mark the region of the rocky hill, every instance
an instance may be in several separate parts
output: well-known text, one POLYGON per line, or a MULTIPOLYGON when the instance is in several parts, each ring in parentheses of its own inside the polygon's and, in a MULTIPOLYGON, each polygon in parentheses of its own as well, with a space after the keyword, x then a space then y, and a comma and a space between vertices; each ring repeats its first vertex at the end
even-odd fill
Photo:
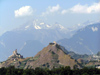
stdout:
POLYGON ((30 57, 24 58, 20 55, 17 55, 19 54, 15 52, 17 51, 14 51, 12 56, 11 56, 5 61, 1 63, 0 62, 2 68, 4 66, 5 67, 9 67, 7 66, 13 65, 17 68, 25 68, 23 69, 30 68, 37 68, 35 67, 49 68, 50 69, 54 67, 66 66, 70 66, 72 69, 74 65, 78 65, 76 66, 80 68, 80 66, 77 61, 72 58, 71 57, 71 56, 64 52, 64 48, 55 42, 53 43, 49 43, 49 45, 39 52, 33 57, 30 57))
POLYGON ((10 55, 6 61, 0 63, 0 67, 8 67, 12 65, 18 66, 16 65, 20 64, 17 62, 21 59, 24 59, 23 56, 18 53, 17 52, 17 48, 14 52, 13 50, 13 54, 11 56, 10 55))

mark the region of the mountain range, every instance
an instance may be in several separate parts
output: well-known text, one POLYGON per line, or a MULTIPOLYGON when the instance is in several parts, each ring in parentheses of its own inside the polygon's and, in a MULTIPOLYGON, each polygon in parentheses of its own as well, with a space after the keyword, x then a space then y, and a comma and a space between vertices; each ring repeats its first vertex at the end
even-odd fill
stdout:
POLYGON ((70 51, 76 51, 74 52, 81 54, 79 53, 86 54, 84 53, 91 54, 91 52, 96 53, 98 52, 96 51, 100 51, 97 48, 99 44, 97 44, 98 40, 97 38, 100 36, 97 36, 99 31, 99 27, 100 23, 95 23, 91 25, 91 23, 89 22, 86 23, 81 25, 76 25, 76 26, 71 28, 67 28, 58 23, 52 24, 47 24, 44 22, 37 20, 33 20, 35 21, 28 22, 23 25, 22 26, 11 31, 9 31, 5 33, 1 36, 0 37, 0 61, 6 60, 8 56, 10 56, 12 52, 14 49, 18 49, 18 52, 22 54, 24 57, 28 57, 36 55, 37 53, 38 52, 44 48, 49 42, 56 41, 63 46, 65 46, 66 49, 70 51), (32 52, 34 51, 34 53, 30 53, 32 52), (94 27, 97 26, 98 28, 94 27), (89 41, 88 43, 86 42, 89 41), (85 45, 80 45, 83 44, 85 45), (91 51, 89 50, 92 49, 91 51), (92 25, 92 29, 91 27, 92 25), (85 40, 82 40, 83 39, 85 40))
POLYGON ((85 54, 96 54, 99 50, 100 52, 100 35, 99 37, 100 31, 100 23, 95 23, 97 24, 92 24, 83 28, 78 30, 73 36, 73 37, 69 39, 65 38, 58 41, 57 41, 60 45, 64 46, 67 50, 72 51, 76 52, 74 53, 85 54))
POLYGON ((1 36, 0 37, 0 61, 7 59, 8 56, 11 55, 12 50, 17 49, 18 49, 18 52, 23 54, 25 58, 26 57, 33 56, 38 52, 41 50, 42 50, 43 47, 48 46, 46 45, 50 42, 59 40, 64 38, 65 37, 69 37, 70 34, 71 37, 73 33, 74 33, 73 31, 71 35, 70 33, 69 35, 69 31, 66 28, 61 25, 57 23, 56 23, 52 25, 47 24, 43 22, 36 20, 26 23, 20 27, 15 29, 11 31, 8 31, 1 36), (35 53, 31 54, 28 53, 32 51, 35 51, 33 52, 35 53), (26 54, 27 53, 29 54, 26 54))

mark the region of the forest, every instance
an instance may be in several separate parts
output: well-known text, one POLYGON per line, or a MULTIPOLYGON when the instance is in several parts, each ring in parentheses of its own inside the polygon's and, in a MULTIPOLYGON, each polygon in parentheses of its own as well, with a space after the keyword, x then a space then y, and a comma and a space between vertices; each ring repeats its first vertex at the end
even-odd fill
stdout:
POLYGON ((15 66, 11 66, 6 68, 4 67, 0 68, 0 75, 100 75, 100 69, 95 68, 91 67, 92 68, 85 67, 81 69, 74 67, 74 69, 71 69, 69 66, 56 68, 55 67, 52 69, 51 70, 47 68, 40 68, 38 67, 34 69, 20 69, 13 67, 15 66))

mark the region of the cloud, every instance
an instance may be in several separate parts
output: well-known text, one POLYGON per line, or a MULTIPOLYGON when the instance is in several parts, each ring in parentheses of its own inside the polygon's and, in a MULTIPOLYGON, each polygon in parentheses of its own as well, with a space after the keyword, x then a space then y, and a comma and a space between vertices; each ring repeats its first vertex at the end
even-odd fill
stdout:
POLYGON ((93 4, 89 6, 88 4, 83 5, 79 4, 76 5, 71 8, 67 9, 62 9, 58 3, 56 6, 49 6, 45 12, 42 12, 42 16, 43 16, 55 13, 55 12, 58 13, 59 13, 63 15, 67 13, 83 13, 87 14, 94 13, 100 13, 100 2, 98 3, 93 3, 93 4))
POLYGON ((60 8, 59 4, 55 5, 57 6, 49 7, 50 12, 55 12, 59 10, 60 8))
POLYGON ((42 15, 42 16, 52 13, 59 11, 60 7, 58 3, 56 6, 51 6, 53 7, 49 6, 46 11, 47 12, 43 12, 42 15))
POLYGON ((64 14, 68 12, 68 10, 63 10, 62 9, 61 14, 64 14))
POLYGON ((86 13, 87 11, 87 5, 81 6, 83 5, 77 4, 79 5, 76 5, 70 9, 72 12, 77 13, 86 13))
POLYGON ((94 4, 90 6, 86 5, 82 5, 78 4, 71 8, 70 11, 74 13, 100 13, 100 2, 98 3, 94 3, 94 4))
POLYGON ((24 6, 20 8, 19 9, 14 11, 15 15, 15 17, 17 17, 28 16, 32 15, 33 11, 33 10, 31 6, 24 6))

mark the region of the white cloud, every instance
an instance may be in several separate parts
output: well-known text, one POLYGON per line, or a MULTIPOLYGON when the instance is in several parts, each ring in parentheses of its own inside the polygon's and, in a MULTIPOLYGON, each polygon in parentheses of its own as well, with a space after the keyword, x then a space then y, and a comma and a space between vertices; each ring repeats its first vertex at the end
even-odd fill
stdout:
POLYGON ((20 8, 19 9, 14 11, 15 15, 15 17, 26 16, 32 15, 33 11, 32 7, 30 6, 24 6, 20 8))
POLYGON ((89 6, 88 4, 83 5, 79 4, 76 5, 71 8, 67 9, 60 10, 61 8, 59 4, 58 4, 55 6, 49 6, 46 11, 42 13, 42 17, 43 16, 50 14, 54 14, 52 13, 57 12, 59 11, 62 15, 68 13, 68 12, 71 13, 69 12, 76 13, 87 13, 85 14, 94 13, 100 13, 100 2, 98 3, 93 3, 93 4, 89 6))
POLYGON ((71 8, 70 11, 72 11, 74 13, 100 13, 100 2, 98 3, 94 3, 94 4, 90 6, 86 5, 82 5, 78 4, 71 8))
POLYGON ((68 12, 68 10, 62 10, 61 14, 64 14, 68 12))
POLYGON ((86 13, 87 5, 81 6, 83 5, 77 4, 79 5, 76 5, 70 9, 72 12, 79 13, 86 13))
POLYGON ((57 6, 49 7, 50 12, 55 12, 59 10, 60 8, 59 4, 55 5, 57 6))
POLYGON ((97 27, 93 27, 91 28, 93 32, 98 31, 98 28, 97 27))
POLYGON ((42 15, 42 16, 52 13, 59 11, 60 7, 58 3, 56 6, 51 6, 53 7, 49 6, 46 11, 47 12, 43 12, 42 15))

